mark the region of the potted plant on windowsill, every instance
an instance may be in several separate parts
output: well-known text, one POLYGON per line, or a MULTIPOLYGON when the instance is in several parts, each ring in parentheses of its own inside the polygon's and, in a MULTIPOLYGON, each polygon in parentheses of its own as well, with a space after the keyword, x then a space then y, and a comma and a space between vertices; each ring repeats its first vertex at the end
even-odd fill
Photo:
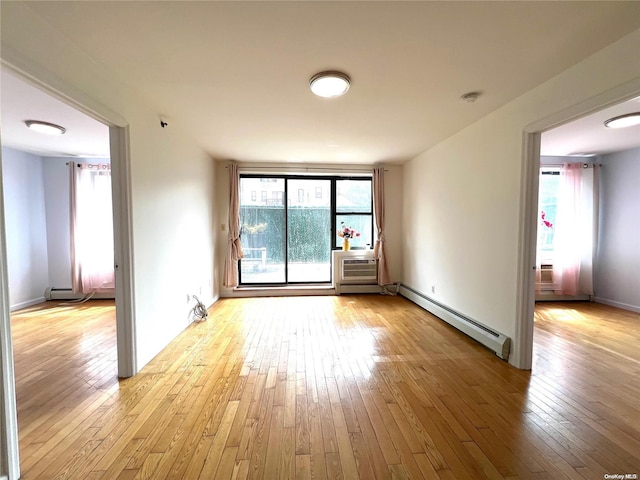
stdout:
POLYGON ((359 237, 360 233, 356 231, 352 228, 346 226, 344 222, 341 222, 340 226, 340 230, 338 231, 338 235, 343 239, 342 246, 343 251, 350 251, 350 241, 352 238, 359 237))

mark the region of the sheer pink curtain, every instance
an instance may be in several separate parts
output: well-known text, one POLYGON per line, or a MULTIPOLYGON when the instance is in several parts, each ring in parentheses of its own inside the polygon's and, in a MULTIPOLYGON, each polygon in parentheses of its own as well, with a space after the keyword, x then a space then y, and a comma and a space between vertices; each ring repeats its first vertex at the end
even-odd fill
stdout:
POLYGON ((378 284, 381 286, 392 284, 385 253, 385 241, 384 228, 385 222, 384 199, 384 168, 374 168, 373 173, 373 197, 374 215, 376 224, 377 234, 374 251, 374 255, 378 260, 378 284))
POLYGON ((580 223, 582 164, 578 163, 564 163, 560 173, 561 178, 556 219, 557 224, 554 239, 554 258, 553 275, 554 291, 559 294, 568 295, 576 295, 578 291, 578 285, 580 273, 582 232, 580 223))
POLYGON ((70 163, 70 199, 72 286, 74 292, 83 294, 95 292, 113 292, 115 287, 114 262, 113 225, 110 164, 100 164, 70 163))
POLYGON ((224 269, 224 278, 223 285, 226 287, 234 287, 238 285, 238 260, 243 258, 243 254, 240 237, 240 217, 239 194, 239 173, 237 164, 228 164, 229 176, 229 208, 228 223, 229 227, 228 238, 228 249, 224 269))

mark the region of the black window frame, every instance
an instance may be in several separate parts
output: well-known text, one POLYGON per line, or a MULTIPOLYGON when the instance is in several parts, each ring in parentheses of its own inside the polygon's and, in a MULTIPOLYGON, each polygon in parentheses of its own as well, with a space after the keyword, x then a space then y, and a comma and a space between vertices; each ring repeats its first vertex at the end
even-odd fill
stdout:
MULTIPOLYGON (((244 178, 277 179, 284 179, 284 185, 283 199, 288 199, 288 180, 303 179, 307 179, 330 180, 331 189, 330 193, 331 237, 331 251, 342 250, 342 246, 337 244, 337 215, 359 215, 371 217, 371 226, 370 237, 373 243, 368 247, 372 250, 374 241, 373 186, 373 176, 367 176, 314 175, 305 175, 285 174, 281 175, 265 174, 240 174, 240 182, 244 178), (363 181, 370 181, 371 189, 371 202, 369 212, 337 212, 337 182, 342 180, 363 181)), ((331 263, 330 278, 327 282, 288 282, 288 234, 284 234, 285 242, 284 248, 285 256, 285 281, 273 283, 251 283, 243 282, 241 272, 241 260, 238 260, 239 287, 297 285, 319 284, 324 285, 332 283, 333 267, 331 263)), ((285 212, 285 228, 288 232, 288 210, 290 206, 288 201, 283 201, 283 205, 285 212)))
POLYGON ((370 236, 372 243, 369 247, 369 249, 373 249, 373 244, 375 243, 374 232, 373 196, 373 177, 356 176, 358 177, 349 176, 351 177, 336 177, 332 185, 332 197, 333 231, 333 250, 342 250, 342 248, 337 237, 337 232, 339 228, 337 218, 339 216, 362 216, 371 218, 371 227, 370 236), (337 182, 342 180, 343 181, 369 181, 371 188, 371 201, 368 212, 343 211, 337 212, 337 182))

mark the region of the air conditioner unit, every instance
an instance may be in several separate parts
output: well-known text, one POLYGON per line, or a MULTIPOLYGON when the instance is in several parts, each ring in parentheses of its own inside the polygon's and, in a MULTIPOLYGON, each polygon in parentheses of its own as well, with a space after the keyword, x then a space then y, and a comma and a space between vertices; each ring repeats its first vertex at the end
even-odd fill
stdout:
POLYGON ((357 284, 373 284, 377 283, 377 261, 373 258, 346 258, 342 257, 341 266, 341 283, 344 284, 348 283, 357 284))
POLYGON ((553 265, 549 264, 541 264, 540 267, 540 283, 546 284, 550 284, 553 283, 553 265))
POLYGON ((337 294, 344 293, 377 293, 381 290, 377 283, 377 261, 373 254, 373 250, 355 250, 353 251, 335 251, 333 255, 333 260, 334 284, 337 294))

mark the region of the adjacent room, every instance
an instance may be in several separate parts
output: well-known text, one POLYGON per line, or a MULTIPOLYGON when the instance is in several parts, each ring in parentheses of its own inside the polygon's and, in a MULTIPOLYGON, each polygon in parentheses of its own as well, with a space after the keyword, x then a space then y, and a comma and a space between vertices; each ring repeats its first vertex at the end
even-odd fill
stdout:
POLYGON ((622 2, 1 2, 2 131, 0 232, 2 400, 0 478, 365 478, 607 478, 607 474, 640 474, 640 438, 637 376, 640 309, 639 207, 640 145, 640 3, 622 2))

